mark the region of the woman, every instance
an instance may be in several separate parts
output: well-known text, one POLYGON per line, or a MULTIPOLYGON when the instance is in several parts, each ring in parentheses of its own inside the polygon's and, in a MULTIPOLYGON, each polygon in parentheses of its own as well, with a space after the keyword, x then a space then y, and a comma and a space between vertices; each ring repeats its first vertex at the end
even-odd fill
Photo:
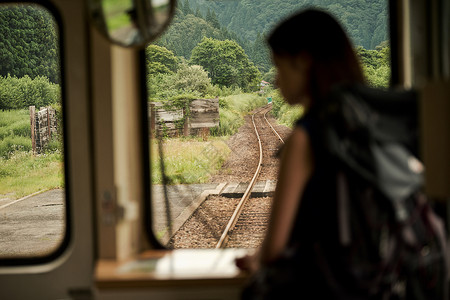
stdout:
POLYGON ((363 74, 357 58, 349 39, 342 28, 335 19, 325 12, 313 9, 309 9, 294 15, 280 24, 272 33, 268 39, 277 71, 277 84, 285 100, 291 105, 300 104, 305 108, 305 116, 297 122, 281 154, 279 176, 273 202, 271 216, 266 236, 260 249, 255 255, 241 258, 236 261, 239 268, 255 273, 255 277, 260 283, 255 282, 246 291, 246 297, 254 297, 255 292, 264 298, 293 298, 297 295, 314 295, 316 299, 329 299, 328 290, 314 258, 317 251, 314 247, 316 240, 337 234, 330 222, 335 210, 332 203, 336 174, 323 146, 320 137, 320 123, 317 112, 326 101, 328 93, 337 85, 364 83, 363 74))

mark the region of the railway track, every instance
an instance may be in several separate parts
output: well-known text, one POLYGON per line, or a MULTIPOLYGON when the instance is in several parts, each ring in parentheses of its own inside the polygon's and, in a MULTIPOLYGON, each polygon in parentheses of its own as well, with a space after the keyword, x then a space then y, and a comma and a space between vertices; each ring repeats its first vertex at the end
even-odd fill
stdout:
POLYGON ((250 132, 250 124, 248 128, 249 140, 253 140, 258 150, 254 151, 252 158, 248 160, 252 164, 249 168, 253 168, 253 173, 244 193, 241 198, 227 198, 219 196, 209 197, 185 223, 169 242, 169 247, 178 248, 229 248, 233 247, 240 248, 255 248, 260 244, 264 236, 268 222, 272 200, 272 197, 256 197, 252 194, 256 181, 275 180, 278 167, 278 160, 274 157, 283 140, 267 118, 267 113, 272 109, 270 104, 255 111, 251 117, 252 128, 254 133, 250 132), (257 137, 249 137, 252 135, 257 137))
POLYGON ((270 131, 282 142, 284 142, 277 132, 267 119, 266 114, 271 110, 272 106, 270 104, 255 112, 252 116, 252 122, 258 142, 259 150, 259 162, 255 172, 244 194, 240 200, 218 242, 215 248, 223 248, 227 246, 229 238, 233 236, 231 245, 235 247, 239 247, 239 241, 245 241, 250 228, 252 232, 258 232, 263 234, 268 221, 269 212, 254 212, 254 206, 246 205, 258 176, 259 176, 263 167, 263 161, 264 155, 262 137, 267 137, 271 134, 270 131), (258 231, 254 229, 258 227, 258 231))
POLYGON ((281 143, 285 143, 282 138, 268 120, 266 115, 271 110, 272 106, 268 105, 253 113, 252 118, 252 122, 258 142, 259 150, 259 162, 252 179, 246 191, 240 200, 238 205, 232 215, 215 248, 232 247, 239 247, 248 246, 248 241, 262 241, 268 221, 270 210, 260 211, 260 206, 268 206, 260 201, 271 201, 271 199, 263 198, 256 201, 251 201, 257 203, 249 203, 250 194, 257 179, 264 170, 265 164, 269 157, 271 152, 279 147, 273 147, 273 134, 281 143), (253 236, 250 240, 249 237, 250 231, 253 236))

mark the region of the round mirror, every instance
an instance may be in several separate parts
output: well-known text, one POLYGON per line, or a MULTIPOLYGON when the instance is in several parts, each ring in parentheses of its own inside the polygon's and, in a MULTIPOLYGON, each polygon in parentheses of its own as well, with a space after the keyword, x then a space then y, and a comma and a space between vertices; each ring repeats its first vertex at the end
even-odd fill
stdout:
POLYGON ((160 34, 161 34, 169 23, 174 13, 176 0, 89 0, 89 7, 92 20, 101 33, 114 43, 126 47, 140 47, 154 40, 160 34))

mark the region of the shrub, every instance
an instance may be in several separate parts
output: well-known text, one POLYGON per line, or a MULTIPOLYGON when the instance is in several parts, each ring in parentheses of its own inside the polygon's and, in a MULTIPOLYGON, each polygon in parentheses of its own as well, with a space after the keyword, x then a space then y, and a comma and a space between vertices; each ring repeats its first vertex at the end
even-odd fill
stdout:
POLYGON ((8 111, 0 112, 0 157, 9 158, 14 152, 19 151, 31 151, 31 131, 30 127, 29 114, 28 110, 15 110, 13 111, 8 111))
POLYGON ((220 119, 218 127, 211 128, 210 133, 215 136, 231 135, 237 132, 239 128, 244 122, 244 116, 249 112, 253 110, 258 107, 263 106, 266 102, 266 98, 253 94, 241 94, 237 95, 233 95, 221 98, 219 98, 219 108, 220 106, 219 115, 220 119))
POLYGON ((188 93, 191 92, 198 92, 201 96, 205 96, 207 91, 211 84, 211 80, 208 76, 208 73, 201 66, 195 65, 190 66, 185 64, 181 64, 174 78, 174 84, 176 89, 181 90, 188 93))
POLYGON ((0 157, 4 158, 8 158, 12 155, 17 151, 25 151, 27 152, 32 150, 31 140, 29 137, 15 136, 7 136, 7 137, 1 140, 0 141, 0 157))
POLYGON ((220 119, 220 125, 211 129, 210 131, 211 135, 216 136, 220 136, 231 135, 237 132, 239 128, 244 122, 241 114, 236 111, 232 110, 226 109, 220 109, 219 113, 220 119))
MULTIPOLYGON (((164 160, 166 175, 170 184, 181 184, 200 183, 207 182, 212 174, 218 171, 230 152, 230 150, 222 140, 215 138, 207 142, 197 140, 194 138, 173 138, 165 141, 164 160), (214 151, 215 155, 211 157, 206 156, 210 151, 214 151)), ((151 175, 153 184, 162 184, 162 178, 160 168, 160 164, 157 141, 153 139, 151 148, 152 154, 150 157, 152 161, 151 175)))
POLYGON ((4 77, 0 76, 0 109, 4 110, 19 109, 24 109, 33 105, 38 108, 42 106, 47 106, 51 104, 60 102, 61 98, 61 93, 59 85, 50 82, 47 77, 38 76, 33 79, 26 75, 21 78, 9 76, 4 77))
POLYGON ((285 102, 279 91, 280 90, 274 90, 267 96, 272 98, 272 110, 271 114, 277 119, 278 123, 290 127, 292 127, 295 121, 301 117, 304 111, 303 107, 298 105, 292 106, 285 102))

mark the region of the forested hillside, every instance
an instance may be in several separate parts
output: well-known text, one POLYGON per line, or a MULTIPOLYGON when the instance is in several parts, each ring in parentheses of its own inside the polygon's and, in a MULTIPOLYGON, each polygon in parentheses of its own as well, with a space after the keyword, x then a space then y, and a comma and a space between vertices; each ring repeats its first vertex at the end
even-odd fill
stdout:
POLYGON ((47 77, 52 83, 59 83, 59 67, 58 42, 54 24, 50 14, 44 10, 35 8, 29 5, 19 5, 12 7, 1 7, 0 12, 0 75, 5 77, 9 75, 19 77, 27 75, 33 79, 39 76, 47 77))
MULTIPOLYGON (((172 24, 163 36, 155 42, 157 46, 147 47, 148 71, 153 76, 148 79, 150 98, 161 100, 188 94, 200 96, 215 96, 229 93, 222 88, 239 88, 247 92, 259 90, 259 79, 274 83, 275 74, 268 48, 265 42, 266 35, 280 18, 291 13, 301 7, 313 2, 312 0, 296 1, 261 0, 257 1, 242 0, 233 1, 180 0, 178 4, 177 10, 172 24)), ((344 20, 352 31, 354 39, 365 39, 374 45, 375 49, 368 49, 360 45, 356 46, 368 83, 378 87, 388 87, 390 75, 389 56, 389 46, 386 28, 386 7, 381 7, 382 1, 368 0, 342 0, 337 4, 333 1, 321 0, 313 3, 329 4, 324 7, 338 13, 338 17, 344 20), (368 15, 378 24, 384 24, 374 28, 368 15), (375 39, 379 31, 379 39, 375 39)))
MULTIPOLYGON (((208 10, 214 11, 221 26, 236 34, 246 42, 254 42, 259 34, 266 34, 282 17, 290 14, 301 8, 313 6, 319 7, 328 10, 337 16, 347 30, 356 46, 361 46, 367 49, 373 49, 382 42, 388 39, 387 24, 387 0, 381 0, 269 0, 211 1, 209 0, 187 0, 190 6, 193 11, 200 10, 201 13, 206 14, 208 10)), ((185 6, 186 0, 179 2, 185 6)))
MULTIPOLYGON (((172 24, 167 31, 156 43, 170 50, 176 55, 189 60, 193 48, 205 37, 221 40, 231 39, 237 42, 245 51, 249 58, 262 74, 267 74, 272 66, 270 55, 265 42, 265 37, 281 18, 291 14, 298 9, 314 5, 330 11, 343 23, 353 40, 354 44, 362 49, 374 49, 383 42, 388 40, 387 19, 387 5, 386 0, 342 0, 338 1, 324 0, 243 0, 237 1, 179 0, 177 12, 172 24)), ((269 80, 269 75, 263 78, 269 80)))
POLYGON ((189 4, 183 6, 183 2, 180 0, 174 19, 164 35, 155 42, 156 44, 164 47, 172 51, 177 56, 182 56, 187 59, 189 59, 193 48, 205 37, 212 38, 219 40, 224 40, 228 39, 233 40, 238 40, 237 35, 231 33, 225 28, 220 26, 217 20, 217 17, 214 13, 214 16, 201 13, 198 9, 195 13, 190 7, 189 4))

